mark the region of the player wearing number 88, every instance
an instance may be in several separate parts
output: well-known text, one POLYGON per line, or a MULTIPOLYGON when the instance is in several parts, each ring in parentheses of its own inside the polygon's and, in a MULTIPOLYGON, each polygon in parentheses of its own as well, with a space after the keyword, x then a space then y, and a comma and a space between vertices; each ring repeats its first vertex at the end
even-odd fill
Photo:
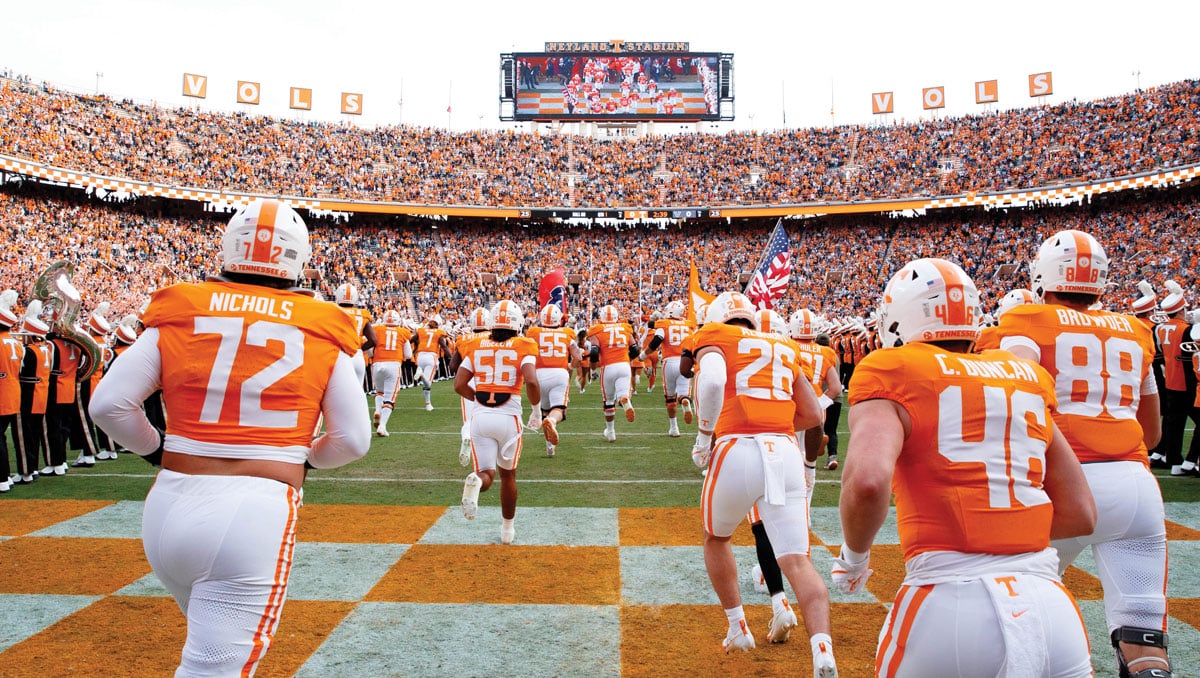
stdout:
POLYGON ((272 641, 285 597, 306 465, 315 468, 338 467, 364 456, 370 443, 369 417, 353 361, 363 339, 345 312, 294 287, 310 256, 307 231, 298 214, 277 200, 255 202, 235 214, 223 236, 223 275, 198 284, 180 283, 155 292, 142 318, 147 330, 115 360, 97 387, 89 409, 96 423, 116 441, 162 467, 145 501, 142 539, 149 564, 187 616, 188 630, 177 675, 251 675, 272 641), (151 426, 139 404, 161 387, 168 425, 165 434, 151 426), (326 433, 314 440, 314 430, 323 414, 326 433))
POLYGON ((491 310, 492 328, 488 338, 469 345, 454 378, 454 389, 462 397, 474 400, 478 404, 470 420, 474 468, 463 484, 462 507, 466 519, 475 519, 479 493, 491 487, 498 467, 501 480, 501 543, 512 543, 515 533, 514 522, 517 499, 516 472, 522 447, 522 386, 531 403, 540 403, 541 395, 535 367, 538 348, 535 342, 520 335, 524 322, 523 312, 517 304, 509 300, 501 300, 491 310))
POLYGON ((832 569, 832 580, 844 594, 860 590, 870 576, 869 551, 895 493, 896 520, 907 573, 879 637, 875 674, 882 676, 953 675, 1091 676, 1087 636, 1073 599, 1062 586, 1052 539, 1090 533, 1097 514, 1079 462, 1055 426, 1052 413, 1057 401, 1052 377, 1042 368, 1000 349, 970 354, 978 331, 979 295, 974 283, 956 264, 938 259, 920 259, 906 264, 887 284, 878 310, 883 349, 872 352, 858 364, 850 388, 850 435, 840 505, 844 543, 832 569))
POLYGON ((1167 555, 1164 508, 1157 481, 1150 471, 1147 452, 1160 438, 1159 398, 1151 367, 1155 348, 1149 328, 1132 316, 1093 309, 1105 288, 1109 263, 1102 246, 1089 234, 1071 230, 1057 233, 1044 242, 1030 267, 1033 293, 1043 303, 1013 307, 1000 320, 1001 348, 1039 363, 1053 376, 1059 405, 1054 419, 1083 465, 1087 481, 1099 504, 1096 529, 1086 536, 1055 541, 1063 572, 1087 545, 1092 547, 1104 591, 1107 626, 1123 674, 1127 665, 1132 675, 1148 672, 1167 675, 1166 597, 1167 555))

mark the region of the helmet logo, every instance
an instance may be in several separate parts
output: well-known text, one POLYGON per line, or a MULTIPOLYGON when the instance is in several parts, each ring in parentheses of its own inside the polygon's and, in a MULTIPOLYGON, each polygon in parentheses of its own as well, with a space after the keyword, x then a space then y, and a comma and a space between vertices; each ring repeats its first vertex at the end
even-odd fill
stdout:
POLYGON ((261 242, 265 242, 269 240, 272 236, 271 229, 258 229, 256 235, 256 239, 261 242))
POLYGON ((957 303, 961 302, 963 299, 963 293, 960 288, 954 287, 949 290, 949 298, 952 302, 957 303))
POLYGON ((1077 260, 1077 266, 1081 268, 1088 268, 1090 265, 1090 258, 1087 256, 1080 256, 1077 260))

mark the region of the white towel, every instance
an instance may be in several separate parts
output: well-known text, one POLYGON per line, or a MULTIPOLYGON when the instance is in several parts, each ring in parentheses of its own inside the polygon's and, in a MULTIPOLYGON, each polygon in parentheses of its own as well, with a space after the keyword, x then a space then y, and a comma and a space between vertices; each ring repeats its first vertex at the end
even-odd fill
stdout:
POLYGON ((1042 617, 1036 607, 1039 601, 1036 589, 1035 575, 1025 574, 985 576, 981 578, 990 595, 1004 639, 1006 660, 998 676, 1033 677, 1049 675, 1048 657, 1050 650, 1047 646, 1042 617), (1028 595, 1012 595, 1024 591, 1028 595))
POLYGON ((787 494, 786 480, 789 454, 794 458, 796 453, 796 443, 793 437, 782 434, 761 434, 753 437, 759 448, 762 461, 764 477, 764 500, 767 504, 776 505, 785 505, 787 494))

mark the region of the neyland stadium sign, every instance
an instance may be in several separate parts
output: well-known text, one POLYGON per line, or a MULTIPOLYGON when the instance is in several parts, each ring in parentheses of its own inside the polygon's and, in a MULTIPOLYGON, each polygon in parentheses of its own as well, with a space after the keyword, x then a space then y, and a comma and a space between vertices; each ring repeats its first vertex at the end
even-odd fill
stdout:
POLYGON ((690 42, 652 42, 613 40, 601 42, 545 42, 545 52, 573 53, 585 52, 606 53, 673 53, 690 51, 690 42))

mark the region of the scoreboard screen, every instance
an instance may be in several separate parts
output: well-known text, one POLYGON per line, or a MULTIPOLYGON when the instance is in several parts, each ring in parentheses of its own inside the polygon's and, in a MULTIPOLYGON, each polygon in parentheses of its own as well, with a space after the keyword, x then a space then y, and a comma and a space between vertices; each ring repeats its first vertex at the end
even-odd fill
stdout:
POLYGON ((512 101, 511 119, 519 121, 648 120, 671 121, 726 120, 732 118, 732 55, 719 53, 594 53, 528 52, 502 55, 503 79, 501 101, 512 101))

